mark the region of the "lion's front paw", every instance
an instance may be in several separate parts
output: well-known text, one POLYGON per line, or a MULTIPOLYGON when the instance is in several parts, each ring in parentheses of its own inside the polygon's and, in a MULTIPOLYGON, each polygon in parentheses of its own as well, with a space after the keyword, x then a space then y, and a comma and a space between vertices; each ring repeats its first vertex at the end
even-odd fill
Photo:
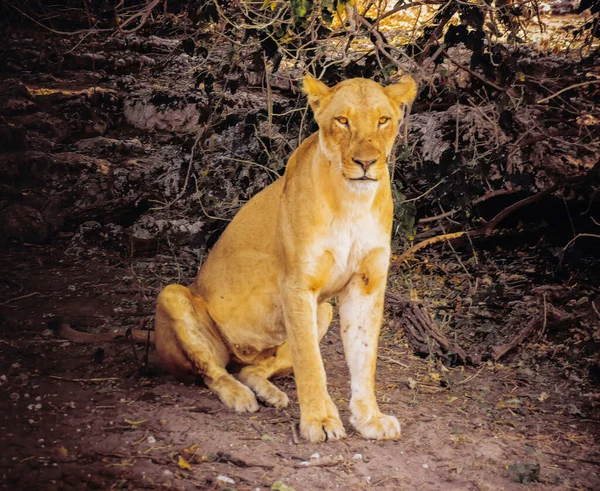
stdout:
POLYGON ((272 383, 265 378, 249 371, 242 370, 238 376, 238 379, 245 385, 252 389, 260 400, 279 409, 287 407, 289 403, 289 399, 287 395, 272 383))
POLYGON ((210 384, 209 388, 215 392, 223 403, 229 408, 234 410, 237 412, 254 412, 258 411, 259 407, 258 403, 254 394, 249 388, 231 377, 223 378, 216 384, 210 384))
POLYGON ((318 416, 314 413, 301 417, 300 428, 301 437, 313 443, 321 443, 325 441, 331 441, 340 439, 346 437, 346 432, 339 416, 337 410, 329 412, 325 415, 318 416))
POLYGON ((375 416, 366 421, 362 420, 352 421, 353 425, 362 436, 368 439, 386 440, 397 439, 401 436, 401 430, 399 422, 394 416, 386 415, 380 413, 378 416, 375 416))

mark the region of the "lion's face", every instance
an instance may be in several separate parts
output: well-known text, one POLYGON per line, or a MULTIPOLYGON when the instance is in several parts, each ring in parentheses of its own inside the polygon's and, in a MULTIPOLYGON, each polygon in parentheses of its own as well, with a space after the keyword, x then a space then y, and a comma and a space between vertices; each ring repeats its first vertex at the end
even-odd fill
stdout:
POLYGON ((403 105, 410 104, 416 96, 416 84, 411 77, 405 76, 396 84, 385 87, 371 80, 357 78, 343 81, 331 89, 308 75, 304 78, 304 89, 308 96, 320 129, 319 136, 321 149, 329 161, 339 170, 350 185, 358 190, 378 182, 387 174, 387 159, 393 146, 403 112, 403 105))

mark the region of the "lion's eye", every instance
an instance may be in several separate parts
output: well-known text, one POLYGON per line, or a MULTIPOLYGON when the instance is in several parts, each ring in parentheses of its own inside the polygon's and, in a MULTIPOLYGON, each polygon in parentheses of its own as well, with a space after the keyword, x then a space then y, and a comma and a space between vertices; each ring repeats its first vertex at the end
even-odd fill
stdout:
POLYGON ((388 122, 390 118, 386 117, 380 117, 379 120, 379 125, 383 125, 387 123, 388 122))
POLYGON ((343 125, 347 125, 348 123, 348 119, 344 117, 339 117, 335 119, 339 122, 339 123, 343 125))

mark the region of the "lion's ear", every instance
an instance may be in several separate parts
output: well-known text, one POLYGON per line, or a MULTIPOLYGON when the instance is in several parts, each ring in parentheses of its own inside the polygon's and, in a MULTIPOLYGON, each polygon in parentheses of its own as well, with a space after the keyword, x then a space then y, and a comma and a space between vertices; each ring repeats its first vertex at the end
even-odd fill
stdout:
POLYGON ((414 79, 408 75, 403 75, 397 83, 385 87, 384 90, 389 99, 398 107, 405 105, 410 105, 416 97, 417 93, 417 85, 414 79))
POLYGON ((330 88, 322 82, 313 77, 309 72, 304 76, 302 90, 308 97, 308 101, 315 115, 321 107, 323 102, 331 92, 330 88))

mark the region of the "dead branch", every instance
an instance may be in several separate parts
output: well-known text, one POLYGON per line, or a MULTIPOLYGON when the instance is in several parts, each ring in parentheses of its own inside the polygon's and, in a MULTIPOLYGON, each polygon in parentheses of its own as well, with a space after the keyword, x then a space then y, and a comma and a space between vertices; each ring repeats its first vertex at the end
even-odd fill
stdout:
POLYGON ((467 72, 484 83, 497 90, 501 92, 505 92, 506 90, 493 82, 488 80, 484 77, 468 67, 461 64, 448 55, 447 50, 441 50, 450 62, 460 69, 467 72))
POLYGON ((1 304, 0 305, 6 305, 12 302, 21 300, 35 296, 40 295, 40 291, 39 293, 38 291, 12 298, 1 304))
MULTIPOLYGON (((500 189, 491 191, 473 200, 472 204, 479 204, 498 196, 502 196, 516 193, 521 191, 521 187, 516 187, 512 189, 500 189)), ((426 217, 419 219, 418 223, 421 224, 428 223, 444 218, 454 215, 459 209, 453 209, 446 212, 430 217, 426 217)))
POLYGON ((596 238, 600 239, 600 235, 596 234, 586 233, 581 233, 579 234, 578 234, 574 237, 564 246, 563 251, 567 250, 578 238, 583 237, 596 238))
POLYGON ((465 352, 457 345, 451 342, 436 326, 430 314, 420 305, 388 291, 386 295, 386 309, 390 311, 394 317, 397 325, 405 331, 409 343, 417 353, 424 355, 445 358, 456 356, 457 361, 463 364, 468 363, 474 363, 472 358, 467 356, 465 352))
POLYGON ((585 86, 593 84, 600 83, 600 80, 591 80, 593 81, 588 81, 580 83, 575 84, 562 89, 548 97, 541 99, 540 100, 535 103, 537 104, 541 104, 550 100, 565 92, 574 88, 585 86))
POLYGON ((446 241, 453 240, 464 236, 468 234, 472 236, 469 232, 462 231, 460 232, 445 234, 429 238, 411 247, 399 256, 394 262, 391 267, 392 271, 398 269, 402 263, 407 258, 411 256, 416 252, 431 245, 441 242, 446 241))
POLYGON ((532 319, 512 340, 505 344, 492 348, 491 355, 493 361, 498 361, 509 352, 526 340, 536 331, 540 329, 545 325, 547 330, 553 330, 560 329, 570 324, 572 324, 586 317, 586 314, 575 316, 570 316, 562 314, 554 308, 550 308, 548 312, 548 317, 553 319, 547 322, 546 315, 539 319, 532 319))
POLYGON ((485 222, 479 231, 479 235, 489 235, 501 221, 511 214, 515 211, 529 204, 536 202, 541 198, 554 192, 559 188, 559 184, 555 184, 533 195, 523 199, 507 207, 499 213, 491 220, 489 222, 485 222))
MULTIPOLYGON (((445 241, 450 241, 465 237, 473 238, 483 236, 489 236, 500 222, 517 210, 525 206, 537 201, 543 197, 552 193, 561 187, 559 184, 554 184, 546 189, 510 205, 497 214, 494 218, 487 222, 483 222, 482 226, 475 230, 458 232, 441 235, 429 238, 411 247, 403 253, 392 263, 391 268, 393 271, 397 270, 406 259, 416 252, 424 248, 437 243, 445 241)), ((572 182, 580 178, 577 177, 568 181, 572 182)))
POLYGON ((78 383, 96 383, 108 381, 117 381, 122 379, 116 377, 112 377, 90 378, 67 378, 53 375, 49 375, 49 378, 62 381, 78 383))

